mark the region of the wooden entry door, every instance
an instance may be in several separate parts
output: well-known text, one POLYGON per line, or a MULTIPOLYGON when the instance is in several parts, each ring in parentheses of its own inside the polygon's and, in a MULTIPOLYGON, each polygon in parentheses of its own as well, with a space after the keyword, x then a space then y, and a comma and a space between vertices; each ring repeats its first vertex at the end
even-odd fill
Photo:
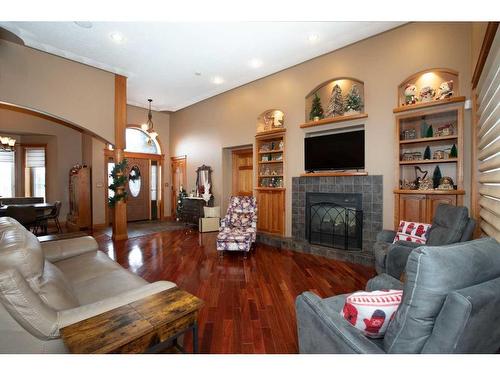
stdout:
POLYGON ((171 160, 172 186, 171 184, 171 207, 172 211, 171 214, 172 218, 176 218, 177 198, 178 194, 181 184, 185 189, 187 184, 186 175, 186 156, 180 156, 178 157, 172 157, 171 160))
POLYGON ((127 183, 127 191, 128 195, 127 200, 127 220, 130 221, 149 220, 151 211, 150 206, 150 159, 127 158, 127 175, 130 179, 127 183))
POLYGON ((234 150, 232 153, 232 195, 243 196, 253 196, 253 149, 251 148, 246 149, 234 150))

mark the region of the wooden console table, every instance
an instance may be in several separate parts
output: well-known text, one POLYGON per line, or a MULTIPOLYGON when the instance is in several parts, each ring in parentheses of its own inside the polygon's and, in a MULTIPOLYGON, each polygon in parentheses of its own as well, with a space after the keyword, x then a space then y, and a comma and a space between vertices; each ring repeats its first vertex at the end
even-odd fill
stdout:
POLYGON ((61 329, 61 337, 71 353, 79 354, 128 353, 153 353, 166 348, 171 343, 178 347, 177 338, 191 329, 193 333, 193 352, 198 353, 198 329, 197 320, 198 312, 203 304, 202 300, 176 287, 150 296, 71 325, 61 329))

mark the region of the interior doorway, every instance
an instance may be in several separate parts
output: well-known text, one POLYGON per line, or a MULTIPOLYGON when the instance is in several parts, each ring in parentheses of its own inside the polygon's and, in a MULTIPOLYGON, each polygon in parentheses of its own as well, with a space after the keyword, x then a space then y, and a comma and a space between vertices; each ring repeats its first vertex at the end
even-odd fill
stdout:
MULTIPOLYGON (((158 139, 149 137, 151 136, 139 127, 133 126, 128 126, 126 130, 126 142, 127 146, 124 153, 124 158, 127 159, 127 167, 125 174, 127 177, 126 187, 127 197, 127 221, 160 220, 163 216, 162 183, 162 169, 164 156, 161 152, 161 147, 158 139)), ((114 153, 112 147, 108 145, 104 152, 109 185, 112 181, 110 174, 114 166, 114 153)), ((107 218, 106 222, 111 223, 113 216, 108 208, 106 211, 107 218)), ((106 200, 115 193, 111 190, 106 188, 106 200)))
POLYGON ((171 171, 172 175, 171 194, 171 217, 175 219, 176 217, 177 201, 178 193, 182 185, 185 190, 187 183, 187 177, 186 172, 187 162, 187 158, 184 154, 184 156, 171 157, 171 171))
POLYGON ((126 173, 128 177, 128 181, 126 186, 127 196, 127 217, 128 221, 134 221, 147 220, 151 219, 150 179, 150 160, 146 159, 132 158, 128 158, 127 168, 126 173))
POLYGON ((232 195, 245 196, 253 196, 253 149, 251 148, 238 149, 232 151, 232 195))

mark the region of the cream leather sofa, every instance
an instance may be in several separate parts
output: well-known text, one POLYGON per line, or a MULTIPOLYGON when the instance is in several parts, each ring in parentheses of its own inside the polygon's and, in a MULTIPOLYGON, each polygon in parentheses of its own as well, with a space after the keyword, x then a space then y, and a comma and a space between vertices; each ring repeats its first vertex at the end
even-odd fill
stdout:
POLYGON ((67 349, 59 335, 60 328, 167 289, 174 287, 173 283, 166 281, 159 281, 151 284, 134 274, 123 268, 98 249, 96 241, 91 237, 85 237, 42 243, 13 218, 0 218, 0 353, 66 353, 67 349))

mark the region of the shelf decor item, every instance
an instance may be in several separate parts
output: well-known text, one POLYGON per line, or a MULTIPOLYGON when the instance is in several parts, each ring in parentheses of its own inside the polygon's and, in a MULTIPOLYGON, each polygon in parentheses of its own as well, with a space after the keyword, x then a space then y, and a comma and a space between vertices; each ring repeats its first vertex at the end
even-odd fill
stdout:
POLYGON ((363 103, 357 84, 353 84, 351 88, 346 96, 345 101, 345 113, 348 114, 356 114, 361 112, 363 108, 363 103))
POLYGON ((453 190, 454 188, 454 183, 452 178, 447 176, 440 179, 439 184, 437 188, 439 190, 453 190))
POLYGON ((428 127, 426 135, 426 138, 432 138, 434 134, 432 125, 428 127))
POLYGON ((321 100, 317 93, 316 92, 313 100, 309 118, 311 120, 317 121, 323 118, 324 116, 324 111, 321 104, 321 100))
POLYGON ((440 84, 438 91, 438 95, 435 100, 440 100, 448 98, 452 96, 453 96, 453 80, 448 80, 450 81, 445 81, 440 84))
POLYGON ((426 86, 422 88, 420 92, 420 101, 423 102, 429 102, 433 100, 435 95, 435 91, 433 88, 429 86, 426 86))
POLYGON ((458 156, 458 152, 457 148, 455 144, 454 143, 450 151, 449 157, 452 158, 457 158, 458 156))
POLYGON ((405 105, 410 105, 414 104, 418 101, 417 94, 417 88, 415 84, 408 83, 405 87, 404 92, 405 101, 404 102, 405 105))
POLYGON ((420 125, 420 138, 425 138, 429 127, 429 123, 428 125, 424 119, 420 125))
POLYGON ((341 116, 344 114, 344 100, 342 94, 342 90, 338 84, 335 84, 332 90, 327 109, 326 113, 326 117, 330 117, 341 116))
POLYGON ((284 128, 284 114, 281 110, 275 109, 270 109, 265 111, 258 116, 256 128, 257 133, 277 131, 284 128))
POLYGON ((433 181, 433 186, 434 188, 438 188, 440 181, 442 177, 441 171, 439 165, 437 165, 434 170, 432 179, 433 181))
POLYGON ((423 159, 426 160, 430 160, 431 158, 431 151, 429 146, 428 145, 425 149, 423 159))

